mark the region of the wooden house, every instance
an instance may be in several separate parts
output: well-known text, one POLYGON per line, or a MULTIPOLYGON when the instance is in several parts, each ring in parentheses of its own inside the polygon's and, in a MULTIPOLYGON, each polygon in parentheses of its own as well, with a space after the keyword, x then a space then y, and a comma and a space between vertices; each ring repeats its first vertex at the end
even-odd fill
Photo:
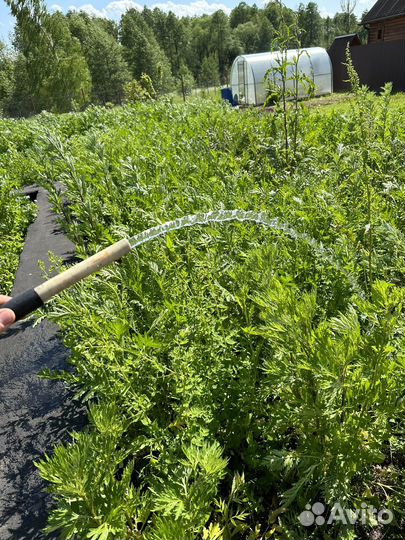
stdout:
POLYGON ((376 3, 364 17, 362 23, 368 31, 368 44, 376 43, 398 41, 405 39, 405 0, 378 0, 376 3))
POLYGON ((364 17, 361 24, 368 30, 368 44, 362 45, 357 35, 338 36, 328 51, 332 61, 335 91, 347 91, 350 87, 347 82, 348 76, 346 66, 346 48, 349 47, 353 64, 359 76, 361 83, 367 86, 374 91, 379 92, 386 83, 392 82, 394 91, 405 91, 405 0, 378 0, 364 17))

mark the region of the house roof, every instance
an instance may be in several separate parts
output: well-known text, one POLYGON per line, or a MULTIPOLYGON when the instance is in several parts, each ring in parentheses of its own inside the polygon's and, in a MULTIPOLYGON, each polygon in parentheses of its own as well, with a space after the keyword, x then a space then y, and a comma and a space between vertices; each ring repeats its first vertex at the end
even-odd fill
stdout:
POLYGON ((330 53, 334 55, 339 55, 344 58, 347 45, 351 46, 361 45, 361 41, 358 34, 347 34, 349 35, 340 36, 336 37, 328 51, 330 53))
POLYGON ((356 33, 352 33, 354 34, 348 34, 335 37, 335 41, 344 41, 346 45, 348 42, 352 45, 362 44, 358 34, 356 33))
POLYGON ((405 0, 378 0, 376 3, 364 17, 363 16, 362 24, 366 24, 377 21, 395 17, 405 15, 405 0))

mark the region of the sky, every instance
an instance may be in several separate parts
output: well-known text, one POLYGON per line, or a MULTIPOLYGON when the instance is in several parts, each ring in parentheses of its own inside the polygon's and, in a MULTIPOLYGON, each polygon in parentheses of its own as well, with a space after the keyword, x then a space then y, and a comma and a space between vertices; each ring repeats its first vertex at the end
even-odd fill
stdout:
MULTIPOLYGON (((164 11, 172 11, 179 16, 198 16, 206 13, 210 14, 220 9, 227 13, 238 4, 240 0, 179 0, 175 1, 169 0, 45 0, 50 11, 60 10, 64 12, 71 10, 85 11, 90 14, 107 17, 118 21, 122 13, 131 8, 142 9, 144 5, 150 8, 158 7, 164 11)), ((10 43, 10 37, 14 24, 13 19, 5 2, 0 0, 0 40, 10 43)), ((318 0, 319 10, 323 16, 333 15, 340 10, 340 0, 318 0)), ((374 4, 376 0, 357 0, 356 13, 359 15, 374 4)), ((300 0, 284 0, 285 5, 295 9, 299 6, 300 0)), ((256 5, 262 6, 268 2, 263 0, 256 0, 256 5)), ((245 0, 248 4, 254 4, 252 0, 245 0)), ((305 5, 309 0, 302 0, 305 5)))

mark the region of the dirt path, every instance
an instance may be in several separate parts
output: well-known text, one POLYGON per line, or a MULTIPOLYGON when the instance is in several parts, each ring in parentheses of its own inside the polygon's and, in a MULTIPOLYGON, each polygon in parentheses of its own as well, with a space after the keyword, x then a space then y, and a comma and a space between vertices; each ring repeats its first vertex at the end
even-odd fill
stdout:
MULTIPOLYGON (((33 462, 45 452, 49 452, 57 442, 68 438, 68 432, 82 424, 83 420, 69 401, 69 395, 63 384, 39 379, 37 375, 42 368, 64 368, 69 353, 63 346, 57 336, 57 327, 46 320, 34 328, 31 320, 16 324, 7 334, 0 338, 0 540, 19 540, 44 538, 40 532, 46 521, 46 509, 50 502, 33 462)), ((29 228, 14 286, 13 294, 37 285, 42 281, 37 260, 48 261, 48 250, 66 259, 73 257, 73 245, 61 232, 51 211, 46 192, 40 189, 37 196, 38 218, 29 228)))

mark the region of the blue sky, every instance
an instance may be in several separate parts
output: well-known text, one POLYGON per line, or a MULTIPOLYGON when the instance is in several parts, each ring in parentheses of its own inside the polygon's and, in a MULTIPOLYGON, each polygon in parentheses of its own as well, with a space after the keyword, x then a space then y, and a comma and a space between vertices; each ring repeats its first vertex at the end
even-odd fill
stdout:
MULTIPOLYGON (((219 9, 229 12, 233 7, 239 3, 239 0, 142 0, 48 0, 46 2, 50 10, 61 10, 65 12, 70 9, 81 10, 97 15, 119 20, 121 14, 129 8, 134 8, 141 9, 145 5, 151 8, 158 7, 165 11, 172 11, 179 15, 200 15, 204 13, 212 13, 219 9)), ((7 42, 13 27, 13 18, 10 16, 8 8, 4 1, 0 0, 0 39, 7 42)), ((319 9, 323 15, 329 14, 332 15, 340 9, 340 0, 318 0, 319 9)), ((365 9, 369 9, 374 4, 376 0, 357 0, 357 5, 356 12, 360 15, 365 9)), ((292 8, 297 8, 301 0, 285 0, 285 4, 292 8)), ((266 3, 264 0, 256 0, 257 5, 262 5, 266 3)), ((255 3, 250 0, 245 0, 250 4, 255 3)), ((309 0, 302 0, 304 4, 309 0)))

